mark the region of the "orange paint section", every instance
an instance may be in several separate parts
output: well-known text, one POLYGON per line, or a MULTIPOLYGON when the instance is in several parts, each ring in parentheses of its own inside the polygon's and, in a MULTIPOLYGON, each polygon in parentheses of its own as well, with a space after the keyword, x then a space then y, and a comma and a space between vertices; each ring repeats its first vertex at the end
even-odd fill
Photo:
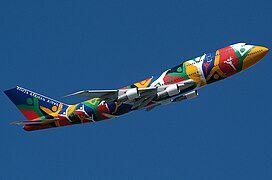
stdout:
POLYGON ((134 85, 138 87, 139 88, 146 88, 149 84, 151 82, 152 78, 147 78, 149 79, 146 79, 140 82, 135 83, 134 85))

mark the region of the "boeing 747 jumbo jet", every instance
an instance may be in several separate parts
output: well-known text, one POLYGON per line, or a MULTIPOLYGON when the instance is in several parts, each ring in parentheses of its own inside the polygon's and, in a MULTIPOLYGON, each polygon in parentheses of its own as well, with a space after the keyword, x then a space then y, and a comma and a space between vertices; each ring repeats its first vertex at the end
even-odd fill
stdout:
POLYGON ((80 91, 67 96, 86 96, 89 100, 73 105, 69 105, 55 100, 18 86, 14 88, 4 91, 5 93, 23 114, 27 120, 15 122, 13 124, 22 125, 24 130, 30 131, 76 124, 94 122, 114 118, 132 111, 142 109, 149 111, 158 106, 193 98, 198 96, 198 89, 217 81, 227 78, 250 67, 262 59, 268 52, 268 48, 260 46, 249 45, 245 43, 238 43, 207 54, 188 60, 177 66, 167 70, 158 76, 153 76, 131 85, 119 89, 107 90, 88 90, 80 91))

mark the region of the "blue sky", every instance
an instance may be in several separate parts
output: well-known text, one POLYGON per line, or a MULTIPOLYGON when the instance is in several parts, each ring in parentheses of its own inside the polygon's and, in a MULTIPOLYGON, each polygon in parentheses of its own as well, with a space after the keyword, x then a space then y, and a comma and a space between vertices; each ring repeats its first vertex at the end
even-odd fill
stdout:
MULTIPOLYGON (((244 179, 272 179, 272 158, 271 85, 270 80, 271 54, 268 54, 262 61, 252 68, 235 76, 200 90, 198 98, 158 108, 148 113, 142 111, 131 113, 113 120, 90 124, 32 132, 25 132, 19 126, 9 125, 11 121, 25 120, 21 114, 3 93, 0 94, 1 101, 0 126, 0 179, 157 179, 213 180, 244 179)), ((266 46, 272 49, 271 42, 272 17, 270 1, 213 1, 86 1, 49 1, 0 1, 0 48, 1 76, 0 91, 19 85, 66 103, 77 103, 80 99, 60 97, 82 89, 109 89, 118 88, 157 74, 168 68, 176 65, 187 59, 239 42, 266 46)))

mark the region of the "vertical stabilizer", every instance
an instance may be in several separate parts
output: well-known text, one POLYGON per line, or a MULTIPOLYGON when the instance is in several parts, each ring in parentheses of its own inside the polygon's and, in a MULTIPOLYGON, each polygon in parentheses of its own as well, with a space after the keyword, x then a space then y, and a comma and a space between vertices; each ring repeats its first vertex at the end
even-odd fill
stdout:
POLYGON ((4 91, 4 92, 15 105, 28 120, 38 120, 53 119, 58 117, 58 112, 59 114, 60 110, 68 106, 68 105, 47 97, 31 91, 21 87, 17 86, 17 87, 4 91))

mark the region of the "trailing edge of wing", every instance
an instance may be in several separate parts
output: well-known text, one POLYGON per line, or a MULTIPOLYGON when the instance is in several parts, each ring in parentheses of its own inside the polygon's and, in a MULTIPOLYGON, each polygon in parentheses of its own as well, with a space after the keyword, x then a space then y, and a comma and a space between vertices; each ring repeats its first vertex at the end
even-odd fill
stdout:
MULTIPOLYGON (((116 100, 121 93, 122 96, 122 94, 131 89, 119 89, 115 90, 85 90, 74 93, 65 96, 63 97, 78 96, 83 96, 91 99, 94 98, 100 98, 106 100, 116 100)), ((141 97, 140 99, 144 98, 147 99, 151 99, 148 97, 154 97, 157 93, 158 92, 165 90, 166 87, 170 85, 163 85, 165 86, 154 87, 138 88, 139 94, 140 92, 141 97)), ((192 86, 196 86, 196 84, 194 80, 187 80, 177 84, 179 87, 181 91, 185 91, 190 87, 195 88, 192 86)))
POLYGON ((118 90, 82 90, 84 91, 80 91, 72 94, 70 94, 63 97, 78 96, 84 96, 90 98, 105 98, 117 96, 118 92, 118 90))
POLYGON ((35 125, 46 124, 54 122, 58 120, 58 118, 56 118, 54 119, 37 120, 28 120, 13 122, 10 124, 23 125, 21 126, 28 125, 35 125))
MULTIPOLYGON (((81 91, 71 94, 65 96, 63 97, 78 96, 83 96, 89 98, 94 98, 111 99, 116 99, 118 96, 119 91, 123 91, 124 92, 128 90, 128 89, 120 90, 87 90, 81 91)), ((141 94, 146 96, 147 95, 156 93, 156 87, 150 87, 146 88, 140 88, 138 89, 141 94)))

